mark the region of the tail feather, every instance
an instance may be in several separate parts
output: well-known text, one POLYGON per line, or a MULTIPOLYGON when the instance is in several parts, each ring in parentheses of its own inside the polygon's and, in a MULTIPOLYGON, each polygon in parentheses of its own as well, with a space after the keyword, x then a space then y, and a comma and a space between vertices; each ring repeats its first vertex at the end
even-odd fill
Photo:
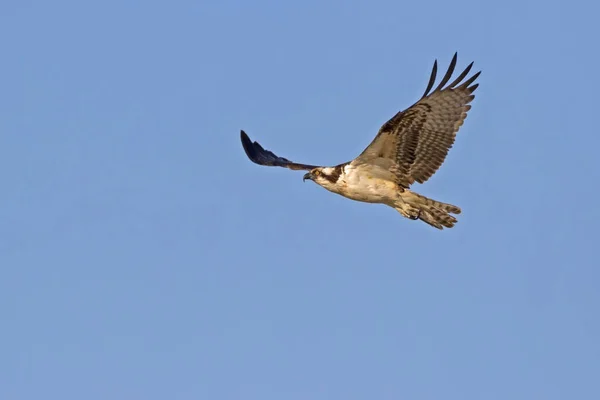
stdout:
POLYGON ((457 223, 457 219, 446 212, 432 207, 423 207, 420 211, 418 218, 423 221, 430 225, 439 229, 447 228, 451 228, 457 223))
POLYGON ((402 201, 396 205, 396 209, 404 216, 411 219, 418 219, 438 229, 451 228, 457 223, 457 219, 449 213, 460 214, 461 210, 459 207, 449 204, 437 201, 416 193, 406 189, 401 195, 402 201))
POLYGON ((416 206, 422 205, 429 206, 445 211, 448 213, 459 214, 461 213, 461 209, 454 205, 437 201, 411 191, 404 191, 409 192, 407 196, 402 197, 409 197, 404 199, 404 200, 416 206))

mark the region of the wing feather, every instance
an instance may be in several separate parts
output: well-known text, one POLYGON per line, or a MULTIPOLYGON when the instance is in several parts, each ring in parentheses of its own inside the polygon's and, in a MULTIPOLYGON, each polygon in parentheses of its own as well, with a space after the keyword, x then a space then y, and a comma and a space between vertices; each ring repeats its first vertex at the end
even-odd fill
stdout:
POLYGON ((444 87, 451 77, 453 73, 456 66, 457 58, 457 53, 455 53, 452 59, 448 69, 445 75, 439 84, 434 91, 435 92, 440 90, 444 87))
POLYGON ((421 99, 405 110, 399 112, 382 126, 374 140, 353 162, 373 164, 390 170, 397 177, 397 183, 406 188, 415 182, 424 183, 437 171, 444 161, 455 140, 456 134, 463 123, 471 107, 469 103, 474 99, 473 93, 479 84, 472 84, 482 72, 478 72, 462 83, 474 64, 469 64, 463 72, 451 83, 445 87, 452 75, 456 66, 457 54, 455 53, 446 73, 437 87, 429 93, 434 84, 437 70, 437 60, 435 61, 429 83, 425 92, 421 99))
POLYGON ((435 60, 434 63, 431 75, 430 74, 430 79, 428 83, 428 85, 422 97, 426 97, 433 86, 435 82, 437 73, 437 60, 435 60))
POLYGON ((249 159, 254 163, 265 166, 275 166, 288 168, 294 170, 312 170, 318 166, 303 164, 293 162, 285 158, 277 156, 277 155, 270 151, 265 149, 256 141, 252 142, 246 133, 242 129, 241 134, 241 141, 244 149, 249 159))

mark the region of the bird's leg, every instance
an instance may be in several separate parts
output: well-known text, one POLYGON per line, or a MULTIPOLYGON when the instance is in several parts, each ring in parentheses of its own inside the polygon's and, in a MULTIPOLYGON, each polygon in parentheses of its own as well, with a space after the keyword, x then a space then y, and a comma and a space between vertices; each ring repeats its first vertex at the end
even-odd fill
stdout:
POLYGON ((407 211, 408 211, 408 218, 412 220, 416 220, 419 218, 421 211, 421 209, 413 206, 410 206, 407 211))
POLYGON ((421 209, 419 208, 418 210, 417 208, 416 215, 413 211, 409 217, 411 220, 415 220, 419 219, 419 218, 421 214, 421 209))
POLYGON ((412 214, 408 217, 412 220, 417 220, 419 218, 420 214, 420 209, 418 210, 416 215, 414 214, 412 214))
POLYGON ((412 220, 416 220, 419 219, 421 213, 421 209, 408 204, 409 203, 405 203, 401 206, 403 207, 398 207, 397 210, 405 217, 412 220))

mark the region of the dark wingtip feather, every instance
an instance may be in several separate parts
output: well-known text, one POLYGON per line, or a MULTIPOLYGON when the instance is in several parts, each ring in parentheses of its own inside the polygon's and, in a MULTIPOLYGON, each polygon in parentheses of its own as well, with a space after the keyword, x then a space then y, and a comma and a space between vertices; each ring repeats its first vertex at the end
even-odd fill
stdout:
POLYGON ((470 71, 474 63, 475 62, 471 62, 459 76, 449 85, 448 86, 449 88, 453 88, 463 80, 461 79, 464 79, 470 71))
POLYGON ((456 51, 451 61, 447 71, 445 75, 441 81, 434 91, 435 92, 442 89, 444 85, 448 82, 452 75, 454 71, 457 61, 457 53, 456 51))
POLYGON ((433 85, 435 82, 436 77, 437 73, 437 60, 438 59, 434 60, 434 64, 433 67, 427 87, 422 97, 422 98, 426 97, 433 86, 433 85))
POLYGON ((240 133, 240 137, 243 147, 245 148, 249 145, 251 144, 250 138, 248 136, 244 131, 245 130, 241 130, 240 133))
POLYGON ((256 154, 256 152, 254 148, 251 140, 248 135, 243 131, 245 130, 241 130, 240 135, 242 144, 245 151, 249 159, 255 162, 256 154))
MULTIPOLYGON (((270 151, 266 150, 256 141, 252 142, 248 135, 242 130, 240 134, 243 147, 248 158, 253 162, 260 165, 273 165, 273 162, 276 162, 278 157, 270 151)), ((280 159, 282 160, 288 161, 282 158, 280 159)))
POLYGON ((481 72, 482 71, 479 71, 466 81, 459 87, 463 88, 467 88, 470 85, 480 76, 481 72))
POLYGON ((312 169, 316 167, 312 165, 295 163, 283 157, 278 156, 269 150, 264 149, 257 141, 253 142, 245 132, 241 129, 240 135, 241 141, 246 154, 251 161, 257 164, 265 166, 276 166, 294 169, 312 169))

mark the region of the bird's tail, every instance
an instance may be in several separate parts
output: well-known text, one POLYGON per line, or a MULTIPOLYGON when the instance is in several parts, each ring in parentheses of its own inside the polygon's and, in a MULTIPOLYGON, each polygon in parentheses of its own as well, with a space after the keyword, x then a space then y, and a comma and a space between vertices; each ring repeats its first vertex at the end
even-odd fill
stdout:
POLYGON ((437 201, 416 193, 406 189, 401 195, 401 201, 396 204, 396 209, 404 216, 411 219, 419 219, 428 224, 438 229, 451 228, 456 224, 457 220, 452 214, 460 214, 461 210, 459 207, 449 204, 437 201))

